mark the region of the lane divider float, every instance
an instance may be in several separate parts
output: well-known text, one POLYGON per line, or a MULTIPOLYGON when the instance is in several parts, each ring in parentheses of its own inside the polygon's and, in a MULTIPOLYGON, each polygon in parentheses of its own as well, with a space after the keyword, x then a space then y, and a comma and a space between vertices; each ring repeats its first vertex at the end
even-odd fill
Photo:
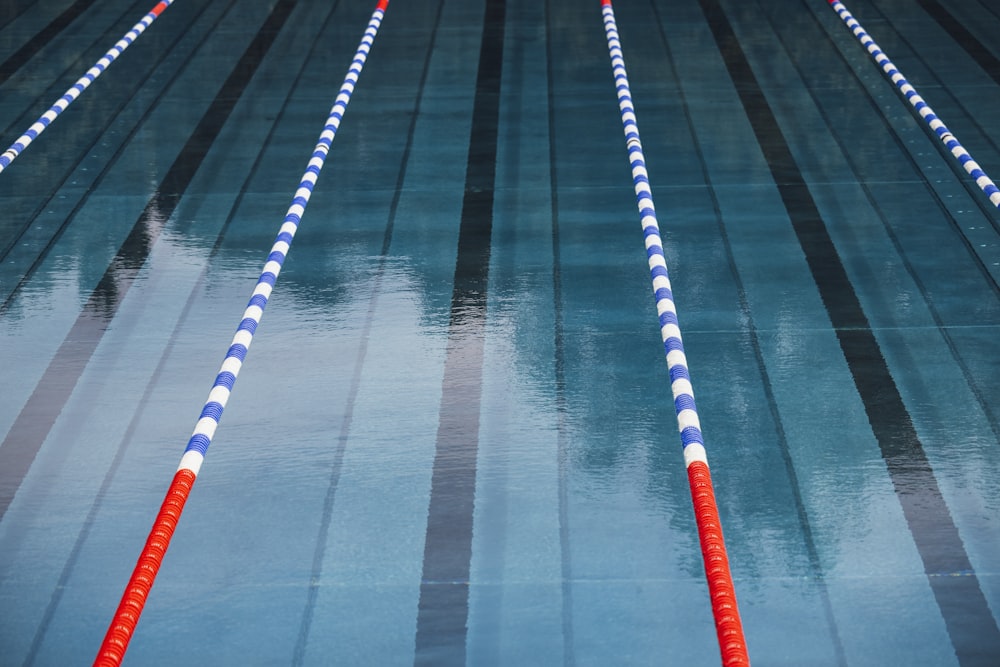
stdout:
POLYGON ((113 667, 120 666, 179 519, 213 437, 285 259, 375 38, 390 0, 379 0, 304 173, 216 378, 146 542, 95 660, 95 666, 113 667))
POLYGON ((682 443, 722 661, 725 667, 742 667, 750 664, 724 539, 690 378, 675 306, 629 86, 622 50, 611 0, 602 0, 602 12, 637 201, 642 226, 655 299, 671 383, 678 426, 682 443))
POLYGON ((0 172, 7 168, 16 157, 22 152, 74 101, 98 78, 175 0, 161 0, 110 49, 71 87, 22 135, 0 156, 0 172))
POLYGON ((876 63, 925 122, 964 169, 975 181, 977 185, 987 196, 994 206, 1000 208, 1000 190, 934 112, 873 39, 853 16, 840 0, 828 0, 829 4, 868 52, 876 63))

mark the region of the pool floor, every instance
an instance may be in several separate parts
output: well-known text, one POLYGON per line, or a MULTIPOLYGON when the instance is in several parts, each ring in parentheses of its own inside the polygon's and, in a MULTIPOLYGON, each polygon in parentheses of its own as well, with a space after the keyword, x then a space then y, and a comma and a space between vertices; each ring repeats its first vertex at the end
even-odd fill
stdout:
MULTIPOLYGON (((719 665, 720 656, 598 0, 392 0, 126 655, 130 665, 719 665)), ((618 0, 616 14, 751 660, 761 666, 997 667, 1000 646, 1000 214, 911 109, 824 0, 618 0)), ((0 665, 87 665, 96 654, 375 4, 343 0, 178 0, 0 176, 0 665)), ((872 0, 847 6, 988 174, 1000 177, 1000 9, 985 0, 872 0)), ((0 6, 0 124, 8 146, 148 10, 151 0, 12 0, 0 6)))

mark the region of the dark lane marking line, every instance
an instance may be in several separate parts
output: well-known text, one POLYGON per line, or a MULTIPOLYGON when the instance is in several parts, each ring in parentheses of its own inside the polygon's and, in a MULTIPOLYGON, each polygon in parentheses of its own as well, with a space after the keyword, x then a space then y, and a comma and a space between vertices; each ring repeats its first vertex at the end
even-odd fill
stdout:
MULTIPOLYGON (((118 446, 67 559, 37 628, 23 667, 34 665, 50 625, 78 561, 81 552, 89 537, 112 483, 133 439, 141 418, 151 404, 151 396, 171 358, 177 335, 195 304, 198 287, 204 283, 213 259, 218 255, 225 237, 242 205, 249 187, 264 162, 263 157, 272 144, 276 131, 280 127, 286 111, 288 99, 293 96, 312 57, 303 61, 293 84, 289 86, 284 105, 276 117, 259 149, 250 169, 208 255, 208 260, 199 275, 175 324, 154 370, 141 397, 136 403, 138 407, 119 441, 118 446)), ((310 50, 313 53, 339 5, 339 0, 333 0, 329 13, 310 50)))
POLYGON ((92 5, 95 0, 77 0, 44 28, 32 37, 0 65, 0 86, 4 83, 55 37, 92 5))
POLYGON ((35 1, 32 0, 23 2, 23 6, 18 7, 16 3, 8 1, 0 4, 0 30, 2 30, 17 19, 29 9, 33 8, 35 1))
POLYGON ((919 0, 919 4, 996 83, 1000 84, 1000 60, 972 33, 963 25, 944 7, 936 0, 919 0))
POLYGON ((717 0, 699 0, 732 80, 771 172, 839 341, 881 452, 905 517, 961 666, 995 666, 1000 655, 1000 634, 911 419, 829 233, 771 109, 723 11, 717 0))
POLYGON ((335 443, 328 482, 313 557, 309 585, 292 659, 293 667, 305 664, 306 652, 320 586, 334 507, 345 451, 349 440, 375 315, 385 276, 394 229, 409 167, 417 125, 421 117, 421 110, 432 58, 443 15, 444 1, 439 0, 418 83, 405 144, 401 156, 397 178, 390 205, 377 266, 371 288, 368 307, 360 336, 361 342, 356 355, 340 430, 335 443))
POLYGON ((5 438, 0 448, 0 521, 6 512, 38 452, 137 275, 164 226, 169 219, 219 133, 294 7, 297 0, 279 0, 225 82, 121 246, 5 438))
MULTIPOLYGON (((835 133, 830 133, 855 176, 870 205, 877 215, 910 278, 917 287, 941 337, 987 421, 995 437, 1000 441, 1000 423, 994 409, 962 355, 949 327, 945 322, 927 286, 927 280, 922 275, 923 266, 919 271, 907 256, 899 234, 890 223, 887 214, 875 195, 872 186, 857 176, 863 171, 860 162, 846 147, 847 142, 835 133)), ((941 195, 933 186, 899 135, 895 133, 885 112, 853 68, 845 66, 844 70, 855 82, 857 89, 867 102, 883 131, 896 147, 901 157, 911 168, 915 177, 922 180, 927 194, 936 205, 932 214, 945 219, 953 230, 956 238, 968 255, 968 259, 981 276, 994 297, 1000 297, 1000 287, 953 214, 948 209, 941 195)), ((972 195, 972 199, 985 211, 993 207, 980 196, 980 191, 965 178, 966 174, 959 167, 956 172, 972 195)), ((813 90, 807 90, 818 112, 828 126, 833 127, 835 123, 813 90)), ((825 40, 833 53, 837 52, 835 43, 823 29, 818 17, 811 13, 815 27, 825 35, 825 40)), ((793 66, 804 81, 809 77, 800 62, 793 62, 793 66)), ((787 54, 793 53, 793 49, 779 33, 778 38, 787 54)), ((806 7, 812 0, 801 0, 806 7)), ((950 161, 952 155, 945 158, 950 161)))
POLYGON ((9 124, 0 131, 0 135, 5 136, 12 135, 16 137, 21 135, 23 130, 35 122, 41 113, 52 105, 52 101, 65 93, 68 87, 78 80, 81 71, 87 71, 101 55, 106 53, 108 40, 115 44, 130 27, 135 25, 135 19, 128 23, 128 27, 120 26, 123 22, 128 22, 138 11, 142 11, 144 17, 149 8, 144 7, 144 0, 133 0, 133 2, 111 21, 105 30, 91 39, 88 44, 80 44, 71 49, 72 62, 64 64, 62 70, 44 77, 52 82, 43 91, 27 104, 23 111, 18 112, 15 118, 6 120, 9 124), (95 59, 87 61, 91 56, 95 59))
POLYGON ((487 0, 476 86, 453 289, 436 448, 434 460, 417 621, 415 665, 465 665, 474 502, 488 281, 494 195, 505 18, 504 0, 487 0))
MULTIPOLYGON (((158 93, 149 103, 139 120, 135 121, 126 136, 121 139, 118 146, 96 177, 88 183, 83 182, 77 169, 79 161, 93 160, 93 150, 106 139, 106 133, 119 119, 149 77, 163 64, 163 60, 154 63, 143 77, 137 78, 127 92, 120 94, 120 100, 113 110, 106 114, 99 128, 95 128, 91 134, 92 141, 76 153, 77 158, 72 160, 72 166, 59 178, 49 179, 47 194, 39 196, 35 209, 27 216, 19 229, 11 233, 5 244, 0 247, 0 262, 5 261, 24 236, 68 181, 75 176, 79 179, 74 185, 84 186, 86 190, 69 213, 53 231, 44 246, 6 294, 0 291, 0 315, 9 308, 17 293, 29 280, 86 202, 88 197, 93 193, 149 117, 196 54, 207 38, 230 11, 235 0, 228 0, 226 8, 215 21, 200 43, 194 45, 170 78, 161 86, 158 93)), ((169 54, 187 37, 187 31, 181 31, 163 50, 163 54, 169 54)), ((191 19, 192 24, 200 19, 209 7, 206 2, 191 19)))
POLYGON ((573 621, 573 568, 570 537, 569 496, 569 467, 568 400, 566 395, 565 326, 561 269, 561 232, 560 227, 556 138, 556 96, 554 84, 554 68, 552 12, 552 0, 545 0, 545 24, 550 192, 552 226, 554 335, 554 366, 555 402, 557 426, 558 508, 560 552, 561 596, 561 624, 564 667, 575 666, 575 633, 573 621))

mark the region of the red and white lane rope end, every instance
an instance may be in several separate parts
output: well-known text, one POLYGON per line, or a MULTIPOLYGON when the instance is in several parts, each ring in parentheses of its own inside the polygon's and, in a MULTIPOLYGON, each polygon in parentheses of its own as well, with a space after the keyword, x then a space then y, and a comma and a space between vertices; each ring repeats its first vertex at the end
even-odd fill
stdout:
POLYGON ((215 380, 140 556, 94 662, 98 667, 118 667, 123 659, 188 497, 199 472, 249 348, 311 195, 376 36, 389 0, 380 0, 370 20, 297 189, 215 380))
POLYGON ((663 343, 670 377, 678 427, 683 450, 722 662, 725 667, 748 667, 750 663, 735 592, 696 405, 656 215, 620 41, 611 0, 601 0, 609 51, 642 228, 663 343))

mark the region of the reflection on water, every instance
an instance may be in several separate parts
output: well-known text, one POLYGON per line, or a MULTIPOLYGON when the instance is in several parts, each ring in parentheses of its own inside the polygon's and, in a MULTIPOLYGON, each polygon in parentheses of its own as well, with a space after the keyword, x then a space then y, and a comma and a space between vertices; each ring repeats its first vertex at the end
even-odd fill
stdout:
MULTIPOLYGON (((598 18, 557 3, 508 3, 511 58, 505 65, 497 200, 489 259, 490 283, 454 284, 466 143, 476 63, 459 58, 481 26, 478 5, 446 3, 427 79, 408 48, 428 44, 436 12, 414 1, 379 45, 335 149, 357 160, 347 181, 322 180, 291 251, 168 565, 155 609, 135 647, 140 664, 174 658, 168 637, 184 631, 218 664, 255 656, 283 665, 297 644, 305 661, 386 664, 411 658, 437 438, 451 417, 477 423, 479 449, 473 462, 459 445, 442 460, 475 472, 470 576, 450 585, 469 588, 469 660, 510 664, 587 662, 712 664, 714 638, 670 391, 602 46, 598 18), (363 93, 392 80, 391 101, 363 93)), ((852 374, 726 73, 696 3, 673 7, 662 28, 622 7, 649 128, 681 320, 751 649, 766 663, 955 664, 952 638, 940 614, 935 579, 976 574, 995 610, 1000 494, 994 405, 1000 397, 996 328, 1000 304, 965 245, 903 161, 873 160, 898 147, 820 25, 794 1, 767 5, 771 24, 787 12, 790 27, 750 26, 749 9, 722 3, 770 98, 788 94, 803 112, 781 118, 828 223, 928 457, 894 449, 892 480, 852 374), (919 516, 929 507, 948 508, 970 560, 926 572, 902 506, 919 516), (800 69, 816 96, 796 97, 788 76, 796 61, 840 63, 800 69), (766 49, 768 31, 781 29, 783 51, 766 49), (926 485, 929 469, 941 494, 926 485)), ((250 111, 239 141, 222 140, 184 198, 149 192, 152 156, 115 170, 114 181, 138 184, 131 193, 75 191, 22 235, 11 221, 0 239, 0 365, 6 377, 0 411, 7 453, 28 442, 38 457, 5 464, 3 475, 18 477, 0 525, 0 612, 18 608, 0 628, 0 641, 17 660, 35 650, 38 664, 86 651, 111 608, 156 504, 287 205, 281 186, 301 161, 289 146, 266 140, 274 122, 282 139, 298 135, 317 93, 254 101, 271 119, 261 126, 250 111), (268 158, 253 166, 225 156, 249 141, 268 158), (38 390, 46 410, 21 412, 38 390)), ((294 58, 285 41, 272 70, 261 71, 269 86, 294 58)), ((135 140, 166 169, 163 148, 147 134, 135 140)), ((30 210, 31 191, 2 191, 18 211, 30 210)), ((332 49, 353 15, 324 27, 332 49)), ((959 181, 932 185, 965 198, 959 181)), ((309 76, 321 80, 329 62, 316 62, 309 76)))

